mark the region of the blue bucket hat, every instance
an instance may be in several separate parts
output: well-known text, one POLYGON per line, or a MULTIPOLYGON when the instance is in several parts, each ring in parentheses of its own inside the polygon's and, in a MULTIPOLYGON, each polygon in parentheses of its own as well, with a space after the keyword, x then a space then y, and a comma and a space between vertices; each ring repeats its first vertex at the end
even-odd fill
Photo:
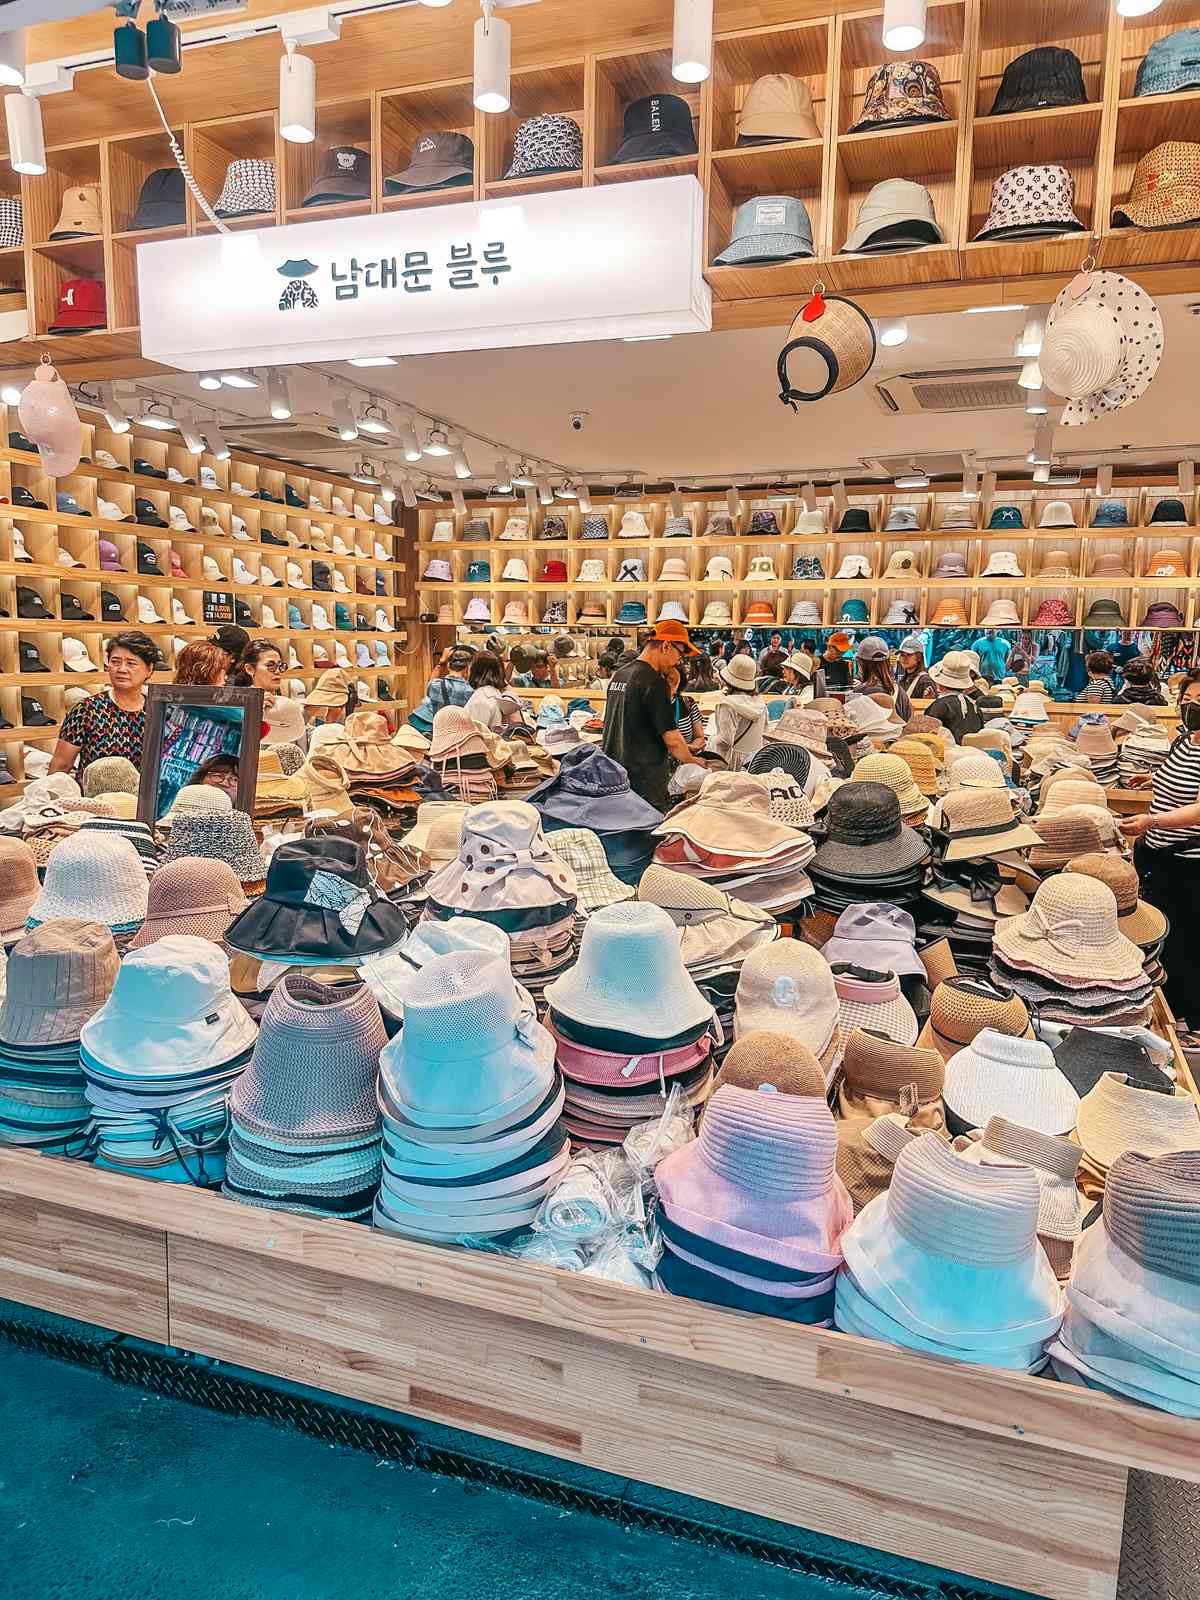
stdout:
POLYGON ((1134 89, 1135 97, 1156 95, 1200 87, 1200 29, 1187 28, 1153 41, 1138 68, 1134 89))
POLYGON ((643 603, 635 601, 626 601, 621 607, 615 619, 616 623, 627 624, 641 624, 646 622, 646 609, 643 603))
POLYGON ((767 195, 751 199, 742 204, 735 213, 730 243, 715 259, 716 265, 731 265, 755 262, 772 262, 812 256, 814 252, 812 225, 804 203, 794 196, 767 195))
POLYGON ((601 834, 617 832, 648 831, 658 826, 663 814, 632 790, 625 768, 591 744, 582 743, 562 754, 558 773, 535 788, 526 797, 548 821, 563 826, 586 826, 601 834))
POLYGON ((1090 526, 1099 528, 1112 527, 1128 527, 1128 513, 1125 501, 1108 499, 1101 502, 1096 508, 1090 526))
POLYGON ((993 508, 987 525, 989 530, 1023 528, 1025 526, 1020 507, 1013 505, 998 505, 993 508))
POLYGON ((335 625, 337 629, 352 630, 352 622, 348 606, 338 601, 335 605, 335 625))
POLYGON ((839 617, 839 622, 850 623, 866 623, 869 619, 869 610, 866 602, 859 599, 847 599, 842 605, 839 617))
POLYGON ((490 563, 482 560, 469 562, 466 575, 466 582, 485 582, 490 581, 490 563))

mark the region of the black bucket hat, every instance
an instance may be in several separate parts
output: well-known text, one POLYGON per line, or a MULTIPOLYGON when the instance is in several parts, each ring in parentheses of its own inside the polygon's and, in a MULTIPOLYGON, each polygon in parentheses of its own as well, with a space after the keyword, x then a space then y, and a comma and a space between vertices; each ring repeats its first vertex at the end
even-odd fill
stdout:
POLYGON ((362 846, 352 840, 324 837, 289 841, 278 846, 271 856, 264 892, 227 930, 224 940, 231 948, 267 960, 282 960, 295 964, 354 963, 395 946, 407 935, 407 922, 402 908, 377 894, 362 846))
POLYGON ((865 507, 849 506, 843 514, 837 530, 839 534, 863 534, 872 532, 869 510, 865 507))
POLYGON ((185 223, 185 181, 182 173, 176 166, 150 172, 142 185, 134 217, 130 225, 132 231, 180 225, 185 223))
POLYGON ((308 207, 370 198, 370 157, 367 151, 352 145, 335 145, 325 152, 317 178, 303 199, 302 206, 308 207))
POLYGON ((622 144, 611 158, 611 164, 623 164, 698 153, 690 106, 681 97, 671 94, 658 94, 635 100, 624 109, 622 144))
POLYGON ((384 192, 390 194, 431 190, 468 184, 473 181, 475 152, 472 140, 464 134, 450 131, 421 132, 410 154, 409 167, 384 179, 384 192))
POLYGON ((1071 50, 1056 46, 1040 46, 1028 51, 1011 61, 1005 69, 990 114, 999 115, 1045 108, 1079 105, 1088 102, 1080 60, 1071 50))

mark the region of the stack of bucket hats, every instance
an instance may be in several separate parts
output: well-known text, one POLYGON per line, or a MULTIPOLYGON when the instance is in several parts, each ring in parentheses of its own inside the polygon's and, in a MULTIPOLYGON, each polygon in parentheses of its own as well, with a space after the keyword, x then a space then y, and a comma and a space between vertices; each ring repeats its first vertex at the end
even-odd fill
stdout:
POLYGON ((441 779, 446 793, 471 805, 496 799, 498 794, 497 782, 490 763, 488 743, 480 726, 460 706, 447 706, 435 713, 427 761, 441 779))
POLYGON ((91 1114, 80 1060, 79 1037, 82 1026, 108 1000, 120 963, 110 931, 96 923, 64 917, 25 934, 8 953, 5 993, 0 1008, 0 1145, 35 1149, 45 1154, 81 1156, 86 1152, 91 1114))
POLYGON ((563 752, 557 774, 534 788, 526 798, 540 813, 547 834, 559 829, 583 827, 599 836, 610 871, 625 884, 635 885, 653 856, 655 845, 654 831, 663 820, 662 813, 632 790, 625 768, 594 746, 583 742, 563 752))
POLYGON ((704 781, 695 802, 676 809, 654 830, 661 840, 654 855, 657 863, 705 881, 760 908, 776 912, 792 909, 810 896, 813 887, 805 869, 816 849, 807 832, 774 818, 771 811, 771 784, 766 777, 739 772, 710 774, 704 781))
POLYGON ((393 1037, 402 1026, 405 1006, 410 997, 420 991, 422 970, 437 956, 472 951, 482 958, 499 957, 507 964, 509 957, 508 939, 503 931, 474 918, 464 917, 448 921, 422 920, 401 944, 361 962, 358 971, 379 1003, 388 1036, 393 1037))
POLYGON ((1092 877, 1107 885, 1113 892, 1117 905, 1119 931, 1142 951, 1145 970, 1152 983, 1161 984, 1165 977, 1161 962, 1162 946, 1169 928, 1167 919, 1161 910, 1140 898, 1140 878, 1133 863, 1117 855, 1106 852, 1089 852, 1074 857, 1066 863, 1066 871, 1092 877))
POLYGON ((1054 1373, 1064 1381, 1118 1395, 1179 1416, 1200 1418, 1200 1153, 1194 1148, 1157 1155, 1130 1152, 1119 1157, 1109 1171, 1101 1219, 1086 1231, 1077 1250, 1062 1330, 1050 1348, 1054 1373))
POLYGON ((913 904, 920 893, 930 852, 928 843, 918 832, 903 824, 896 790, 875 782, 847 783, 833 794, 828 807, 825 838, 812 860, 811 873, 818 905, 837 914, 856 902, 882 900, 901 907, 913 904))
POLYGON ((549 982, 573 963, 576 954, 578 889, 572 872, 548 847, 536 809, 524 801, 499 801, 472 808, 464 818, 458 856, 430 878, 426 886, 426 916, 443 919, 465 916, 477 918, 503 930, 509 938, 513 975, 538 999, 549 982))
POLYGON ((995 930, 991 972, 998 982, 1016 991, 1043 1016, 1053 1021, 1094 1026, 1136 1026, 1149 1021, 1154 991, 1144 972, 1142 951, 1119 931, 1117 902, 1109 886, 1080 873, 1059 873, 1040 884, 1026 913, 999 921, 995 930))
POLYGON ((712 1085, 713 1010, 684 966, 677 929, 666 911, 646 902, 615 904, 596 913, 586 924, 576 964, 546 987, 547 1022, 566 1089, 565 1122, 573 1137, 583 1143, 620 1144, 631 1128, 660 1114, 668 1091, 677 1083, 689 1106, 702 1105, 712 1085))
POLYGON ((374 1085, 386 1034, 378 1002, 364 982, 330 986, 303 972, 286 972, 275 986, 262 1017, 258 1039, 251 1060, 231 1092, 229 1148, 223 1194, 248 1205, 360 1221, 369 1215, 380 1174, 380 1128, 374 1085))
POLYGON ((404 1000, 404 1028, 386 1045, 380 1058, 378 1096, 383 1118, 383 1173, 372 1221, 376 1227, 412 1238, 447 1244, 463 1237, 498 1237, 527 1225, 569 1164, 569 1143, 561 1119, 563 1088, 554 1065, 554 1039, 537 1021, 531 995, 513 980, 505 956, 461 951, 432 957, 422 969, 421 981, 404 1000))
POLYGON ((613 874, 608 864, 600 837, 588 827, 565 827, 547 831, 547 841, 555 855, 568 867, 575 877, 578 899, 577 912, 588 915, 609 905, 634 898, 635 890, 632 885, 623 882, 613 874))
POLYGON ((1118 754, 1118 771, 1121 784, 1127 786, 1132 778, 1152 775, 1170 750, 1171 738, 1168 732, 1157 725, 1138 718, 1138 726, 1129 732, 1121 742, 1118 754))
POLYGON ((756 1031, 783 1034, 806 1046, 817 1059, 827 1083, 833 1082, 841 1057, 840 1003, 832 970, 820 951, 795 939, 783 939, 751 953, 745 960, 737 987, 734 1026, 735 1039, 756 1031))
POLYGON ((751 952, 778 939, 779 927, 771 913, 728 895, 707 882, 653 863, 642 876, 636 898, 664 910, 676 926, 684 965, 706 999, 713 1007, 725 1042, 714 1047, 715 1058, 719 1064, 733 1039, 734 1001, 742 965, 751 952))
POLYGON ((1118 778, 1118 752, 1107 719, 1084 717, 1075 735, 1075 745, 1078 751, 1088 757, 1092 776, 1099 785, 1106 789, 1115 785, 1118 778))
POLYGON ((851 1218, 851 1200, 835 1169, 837 1138, 833 1117, 823 1097, 820 1073, 808 1053, 788 1040, 754 1032, 735 1045, 722 1068, 722 1080, 705 1111, 698 1139, 669 1154, 655 1170, 665 1251, 656 1273, 659 1285, 670 1293, 815 1326, 831 1325, 835 1282, 842 1259, 840 1240, 851 1218))
POLYGON ((1079 1101, 1074 1137, 1083 1151, 1079 1172, 1080 1186, 1090 1198, 1098 1198, 1106 1187, 1110 1171, 1120 1157, 1133 1151, 1148 1156, 1200 1151, 1200 1110, 1190 1093, 1178 1087, 1173 1093, 1150 1081, 1132 1081, 1126 1072, 1105 1071, 1079 1101))
POLYGON ((81 1027, 80 1058, 92 1112, 97 1165, 149 1178, 215 1188, 224 1178, 228 1129, 227 1094, 249 1062, 258 1029, 231 990, 229 959, 214 942, 190 935, 171 935, 130 953, 123 959, 108 1001, 81 1027))
POLYGON ((936 1136, 926 1135, 909 1142, 897 1159, 889 1189, 868 1202, 842 1237, 845 1265, 836 1283, 835 1325, 847 1332, 952 1360, 1030 1373, 1040 1371, 1047 1361, 1046 1346, 1058 1331, 1063 1315, 1062 1291, 1038 1237, 1040 1193, 1032 1167, 968 1162, 936 1136))

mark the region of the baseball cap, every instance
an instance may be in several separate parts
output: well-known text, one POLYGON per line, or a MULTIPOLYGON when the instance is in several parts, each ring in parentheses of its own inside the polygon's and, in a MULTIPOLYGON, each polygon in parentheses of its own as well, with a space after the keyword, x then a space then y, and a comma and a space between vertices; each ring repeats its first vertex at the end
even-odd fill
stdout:
POLYGON ((64 666, 68 671, 83 672, 94 672, 100 670, 91 659, 83 642, 75 637, 67 635, 62 638, 62 650, 64 666))
POLYGON ((691 642, 685 625, 681 622, 671 619, 660 618, 650 631, 649 637, 651 641, 675 645, 684 655, 695 656, 701 653, 691 642))

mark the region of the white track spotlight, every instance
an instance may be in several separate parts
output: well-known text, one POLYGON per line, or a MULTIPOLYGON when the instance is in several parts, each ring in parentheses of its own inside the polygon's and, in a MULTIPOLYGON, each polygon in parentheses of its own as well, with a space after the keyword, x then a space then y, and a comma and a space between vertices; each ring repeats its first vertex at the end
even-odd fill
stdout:
POLYGON ((896 347, 904 344, 909 336, 908 321, 904 318, 883 319, 878 325, 878 338, 881 345, 887 347, 896 347))
POLYGON ((591 512, 592 504, 589 491, 585 483, 578 483, 576 487, 577 499, 580 511, 586 514, 591 512))
POLYGON ((450 492, 451 500, 455 510, 461 514, 465 514, 466 510, 466 503, 465 496, 461 488, 456 484, 451 486, 450 492))
POLYGON ((497 491, 503 493, 511 492, 513 483, 511 463, 502 458, 497 458, 493 467, 493 474, 494 486, 497 491))
POLYGON ((221 371, 220 378, 222 383, 228 387, 248 390, 260 388, 260 382, 253 372, 245 369, 230 369, 221 371))
POLYGON ((885 48, 893 52, 908 52, 916 49, 924 42, 926 35, 926 0, 885 0, 882 27, 882 39, 885 48))
MULTIPOLYGON (((0 399, 6 406, 15 406, 19 404, 23 391, 24 385, 19 383, 10 375, 0 383, 0 399)), ((129 424, 127 418, 126 428, 129 424)))
POLYGON ((406 474, 401 477, 399 488, 403 504, 409 509, 415 509, 419 503, 410 475, 406 474))
POLYGON ((36 176, 45 175, 47 168, 42 118, 40 102, 25 89, 5 96, 5 108, 10 164, 14 171, 25 175, 36 176))
POLYGON ((726 503, 730 516, 736 519, 740 512, 741 506, 741 499, 736 485, 731 485, 726 494, 726 503))
POLYGON ((1111 493, 1113 469, 1110 464, 1097 467, 1096 480, 1096 491, 1099 496, 1106 496, 1111 493))
POLYGON ((289 420, 293 414, 293 407, 290 394, 290 382, 286 374, 279 369, 273 368, 268 371, 267 381, 268 403, 271 416, 276 420, 289 420))
POLYGON ((396 489, 390 474, 386 473, 381 477, 380 483, 381 497, 385 504, 390 505, 396 500, 396 489))
POLYGON ((528 464, 523 462, 518 464, 511 476, 511 482, 514 487, 531 488, 535 486, 535 479, 528 464))
POLYGON ((456 477, 460 479, 468 479, 472 477, 472 472, 461 441, 457 435, 451 435, 449 441, 451 448, 451 460, 456 477))
POLYGON ((401 424, 398 430, 399 441, 406 461, 413 463, 419 462, 422 457, 422 452, 413 421, 409 419, 401 424))
POLYGON ((551 506, 554 502, 554 492, 548 477, 544 474, 538 474, 536 481, 537 490, 540 501, 543 506, 551 506))
POLYGON ((204 429, 210 452, 216 460, 226 460, 230 458, 231 452, 215 419, 211 422, 205 422, 204 429))
POLYGON ((1015 355, 1023 360, 1040 357, 1044 332, 1044 321, 1039 317, 1030 317, 1026 322, 1015 348, 1015 355))
POLYGON ((280 133, 285 140, 294 143, 308 143, 314 141, 316 128, 316 68, 312 59, 298 51, 296 41, 288 38, 279 66, 280 133))
POLYGON ((26 42, 24 29, 0 33, 0 86, 22 87, 26 80, 26 42))
POLYGON ((1116 9, 1118 14, 1124 17, 1136 17, 1146 15, 1157 9, 1162 0, 1117 0, 1116 9))
POLYGON ((115 391, 111 385, 102 386, 101 392, 103 399, 103 414, 110 430, 115 433, 124 433, 130 431, 132 425, 131 418, 116 399, 115 391))
POLYGON ((424 454, 428 456, 445 457, 451 455, 451 448, 446 430, 438 426, 430 428, 423 450, 424 454))
POLYGON ((333 424, 340 438, 347 443, 358 437, 358 427, 350 408, 346 394, 338 392, 333 398, 332 415, 333 424))
POLYGON ((670 503, 671 513, 673 517, 680 518, 683 516, 683 498, 677 486, 672 491, 670 497, 670 503))
POLYGON ((536 516, 538 508, 538 497, 536 489, 531 486, 526 486, 524 490, 524 496, 528 515, 531 519, 536 516))
POLYGON ((376 435, 390 434, 393 430, 390 419, 382 407, 372 402, 363 408, 357 418, 357 426, 360 432, 376 435))
POLYGON ((204 441, 193 416, 189 413, 181 412, 179 416, 179 425, 184 447, 191 455, 199 455, 203 453, 205 448, 204 441))
POLYGON ((694 84, 707 80, 711 74, 713 41, 713 0, 674 0, 672 64, 672 75, 679 82, 694 84))
POLYGON ((200 389, 211 391, 219 390, 222 386, 222 379, 218 373, 209 371, 200 373, 197 380, 200 389))
POLYGON ((505 19, 494 15, 491 0, 481 0, 483 15, 475 22, 474 37, 473 104, 483 113, 496 114, 506 112, 510 106, 511 26, 505 19))
POLYGON ((1040 390, 1044 386, 1039 362, 1035 357, 1026 360, 1016 381, 1019 386, 1027 390, 1040 390))
POLYGON ((1028 391, 1025 408, 1026 414, 1036 416, 1046 416, 1050 410, 1048 394, 1044 387, 1028 391))
POLYGON ((173 431, 178 427, 175 419, 163 403, 152 400, 146 402, 138 418, 140 425, 160 431, 173 431))

